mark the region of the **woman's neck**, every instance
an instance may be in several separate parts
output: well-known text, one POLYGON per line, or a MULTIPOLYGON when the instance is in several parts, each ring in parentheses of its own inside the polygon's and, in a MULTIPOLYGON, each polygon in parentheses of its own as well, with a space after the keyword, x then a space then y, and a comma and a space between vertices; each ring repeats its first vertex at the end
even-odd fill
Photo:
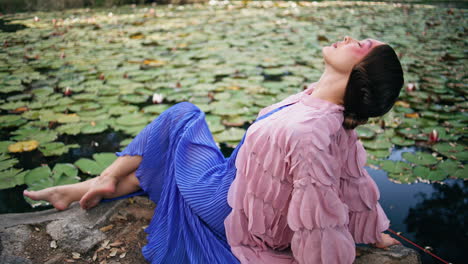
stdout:
POLYGON ((324 72, 321 76, 319 80, 315 85, 312 94, 308 95, 320 99, 326 100, 339 105, 344 105, 344 99, 343 101, 346 86, 350 75, 341 74, 327 68, 326 68, 324 72))

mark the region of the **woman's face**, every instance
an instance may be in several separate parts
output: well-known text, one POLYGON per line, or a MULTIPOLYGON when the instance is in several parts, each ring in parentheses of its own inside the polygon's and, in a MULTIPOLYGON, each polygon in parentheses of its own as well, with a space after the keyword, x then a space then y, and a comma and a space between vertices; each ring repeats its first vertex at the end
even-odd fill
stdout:
POLYGON ((343 73, 351 73, 352 68, 364 58, 371 50, 377 46, 382 45, 386 43, 373 39, 367 39, 358 41, 348 36, 345 36, 343 41, 334 43, 332 45, 323 47, 322 50, 323 57, 326 64, 327 65, 333 68, 338 72, 343 73))

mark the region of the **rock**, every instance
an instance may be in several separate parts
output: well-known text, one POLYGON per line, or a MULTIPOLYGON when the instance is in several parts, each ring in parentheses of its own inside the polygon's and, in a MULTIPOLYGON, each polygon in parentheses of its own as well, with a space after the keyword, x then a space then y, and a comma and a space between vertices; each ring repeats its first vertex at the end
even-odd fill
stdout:
POLYGON ((379 249, 381 248, 361 247, 357 247, 360 253, 360 256, 356 258, 354 264, 367 264, 371 263, 388 264, 417 264, 422 263, 419 253, 412 249, 405 247, 401 245, 394 245, 387 248, 390 250, 379 249))
MULTIPOLYGON (((2 252, 8 252, 9 255, 18 255, 24 252, 24 245, 28 240, 30 238, 31 234, 30 228, 26 226, 22 225, 17 227, 7 228, 3 230, 0 230, 0 237, 1 245, 0 256, 2 252)), ((8 262, 4 262, 0 261, 0 263, 10 263, 8 262)))
POLYGON ((105 234, 98 230, 94 229, 90 229, 84 224, 75 220, 69 221, 71 220, 64 219, 62 220, 54 221, 48 224, 46 228, 47 232, 53 239, 57 241, 57 246, 71 251, 80 253, 84 253, 91 249, 97 244, 106 238, 105 234))
POLYGON ((11 264, 32 264, 32 262, 28 259, 22 257, 5 255, 4 256, 0 256, 0 263, 11 264))
MULTIPOLYGON (((150 222, 155 206, 150 200, 144 197, 134 197, 131 201, 127 199, 103 203, 89 211, 81 210, 77 203, 67 210, 58 212, 54 209, 38 212, 18 214, 8 214, 0 215, 0 263, 16 263, 20 264, 43 263, 51 264, 65 263, 67 259, 71 259, 72 252, 77 252, 81 254, 81 259, 86 263, 98 263, 104 260, 108 263, 125 264, 146 263, 141 253, 141 247, 146 244, 144 240, 145 234, 143 230, 150 222), (110 248, 98 250, 99 242, 106 240, 111 243, 117 241, 121 242, 125 248, 126 255, 123 259, 118 256, 110 256, 110 248), (113 225, 112 229, 102 232, 100 227, 113 225), (50 247, 52 241, 56 241, 57 247, 50 247), (98 261, 92 260, 95 255, 98 261)), ((399 245, 395 245, 386 250, 363 246, 356 246, 358 253, 354 264, 421 264, 419 253, 412 249, 399 245)))
POLYGON ((69 209, 62 211, 58 211, 54 209, 47 210, 29 213, 13 214, 6 214, 0 215, 0 263, 31 263, 29 259, 24 258, 25 246, 31 242, 31 236, 41 232, 33 231, 31 225, 47 225, 45 229, 47 232, 44 236, 50 235, 51 239, 56 240, 58 247, 75 252, 85 253, 107 237, 96 227, 105 223, 110 217, 113 214, 126 204, 125 200, 118 200, 113 202, 103 203, 96 207, 86 211, 80 209, 78 203, 74 203, 69 209))
POLYGON ((7 214, 0 215, 0 229, 14 226, 32 224, 39 224, 54 220, 67 219, 75 219, 90 228, 100 225, 113 213, 117 207, 121 206, 124 200, 119 200, 102 204, 89 210, 81 210, 78 203, 73 203, 68 210, 58 211, 56 209, 52 209, 29 213, 7 214))
POLYGON ((60 264, 64 262, 62 260, 67 257, 66 256, 65 254, 58 254, 49 259, 45 262, 43 263, 46 264, 60 264))

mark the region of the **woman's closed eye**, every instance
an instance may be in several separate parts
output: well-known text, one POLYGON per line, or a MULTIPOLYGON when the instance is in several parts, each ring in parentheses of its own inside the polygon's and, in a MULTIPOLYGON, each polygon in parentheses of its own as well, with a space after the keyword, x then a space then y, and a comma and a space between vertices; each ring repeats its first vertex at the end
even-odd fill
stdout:
POLYGON ((362 45, 358 42, 357 44, 358 44, 361 49, 362 45))

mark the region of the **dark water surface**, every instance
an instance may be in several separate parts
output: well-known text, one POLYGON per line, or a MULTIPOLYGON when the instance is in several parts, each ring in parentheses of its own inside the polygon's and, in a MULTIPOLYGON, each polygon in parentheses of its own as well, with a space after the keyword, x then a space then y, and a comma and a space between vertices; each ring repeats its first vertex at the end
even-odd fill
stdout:
MULTIPOLYGON (((435 254, 451 263, 464 263, 464 249, 468 243, 468 227, 466 223, 468 208, 468 182, 458 179, 447 179, 442 183, 430 183, 398 184, 389 180, 385 171, 366 168, 379 187, 380 193, 380 202, 390 221, 390 228, 419 245, 423 247, 430 246, 435 254)), ((104 132, 96 135, 88 136, 82 135, 78 138, 72 138, 68 140, 74 141, 78 140, 81 148, 77 149, 71 149, 69 153, 53 160, 42 158, 32 152, 26 155, 21 155, 20 163, 25 164, 25 168, 34 168, 43 163, 54 164, 58 162, 70 162, 76 160, 80 157, 91 157, 92 153, 99 152, 111 152, 120 151, 119 142, 127 137, 123 134, 104 132)), ((22 191, 26 188, 26 184, 5 190, 0 190, 0 213, 14 213, 27 212, 48 209, 52 207, 44 207, 32 208, 23 200, 22 191)), ((418 249, 402 239, 387 231, 391 235, 401 241, 405 246, 413 248, 420 252, 424 264, 443 263, 418 249)), ((401 160, 401 152, 413 152, 418 150, 414 147, 394 148, 389 160, 401 160)), ((222 143, 220 145, 221 150, 226 157, 230 156, 233 149, 222 143)), ((66 143, 67 139, 61 139, 66 143)))
MULTIPOLYGON (((447 179, 440 183, 434 183, 430 184, 421 182, 410 184, 398 184, 389 180, 386 172, 365 167, 380 189, 380 202, 390 221, 390 229, 396 232, 403 232, 400 234, 422 247, 429 246, 433 249, 432 253, 451 263, 466 263, 466 248, 468 244, 468 226, 466 222, 468 218, 468 182, 460 179, 447 179)), ((405 246, 413 248, 420 253, 424 264, 435 263, 443 263, 402 239, 387 231, 391 236, 396 238, 405 246)), ((415 147, 407 147, 394 150, 388 159, 395 160, 401 160, 401 152, 415 152, 415 147)))

